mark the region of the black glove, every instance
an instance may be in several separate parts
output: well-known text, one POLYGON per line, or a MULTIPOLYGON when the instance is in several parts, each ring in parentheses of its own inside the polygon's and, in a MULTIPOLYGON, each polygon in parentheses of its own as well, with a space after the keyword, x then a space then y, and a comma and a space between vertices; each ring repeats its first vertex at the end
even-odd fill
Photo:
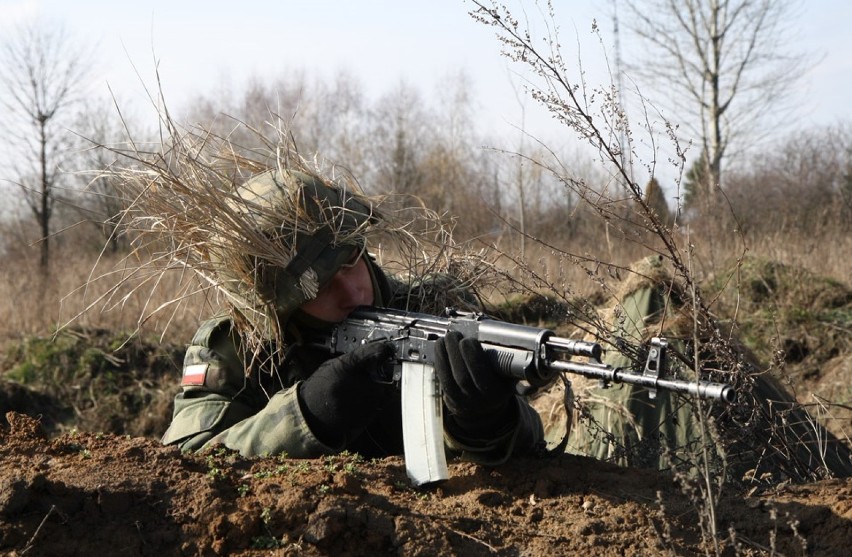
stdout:
POLYGON ((387 393, 388 385, 374 380, 370 377, 395 351, 391 342, 374 342, 359 347, 339 357, 325 362, 309 377, 300 384, 298 391, 301 409, 309 427, 316 437, 329 446, 344 447, 373 420, 381 406, 380 402, 387 393))
POLYGON ((458 331, 452 331, 435 343, 435 367, 443 392, 443 401, 448 413, 451 433, 469 440, 499 438, 508 432, 517 423, 517 411, 514 402, 515 390, 513 381, 498 374, 493 363, 487 356, 478 339, 464 338, 458 331))

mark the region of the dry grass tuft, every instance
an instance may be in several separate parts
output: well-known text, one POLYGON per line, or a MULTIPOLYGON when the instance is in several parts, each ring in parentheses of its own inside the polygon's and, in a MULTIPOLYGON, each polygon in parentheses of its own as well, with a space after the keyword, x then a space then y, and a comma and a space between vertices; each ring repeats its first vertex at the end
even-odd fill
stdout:
MULTIPOLYGON (((297 234, 314 232, 319 225, 317 216, 307 214, 300 200, 270 204, 242 196, 239 189, 249 177, 272 170, 303 173, 325 184, 334 184, 361 202, 374 217, 350 227, 326 216, 350 211, 344 199, 339 207, 320 207, 324 221, 332 224, 335 245, 366 242, 370 251, 376 251, 382 266, 402 279, 450 270, 467 285, 483 283, 493 265, 485 260, 484 253, 470 253, 452 240, 451 228, 440 215, 410 197, 394 195, 366 196, 350 173, 316 157, 306 158, 298 151, 295 140, 279 125, 276 144, 255 132, 256 146, 248 149, 203 129, 182 129, 163 112, 163 143, 155 150, 144 150, 132 141, 123 148, 101 146, 121 156, 123 163, 105 170, 98 176, 114 184, 114 194, 125 207, 117 219, 117 232, 130 240, 131 253, 116 262, 101 256, 79 295, 90 301, 68 320, 79 321, 91 310, 127 309, 131 299, 139 299, 135 330, 156 319, 164 330, 174 323, 187 303, 228 311, 245 330, 246 339, 257 343, 281 336, 275 311, 274 297, 264 285, 263 267, 284 268, 294 255, 293 239, 297 234)), ((317 289, 304 276, 301 285, 309 298, 317 289)))

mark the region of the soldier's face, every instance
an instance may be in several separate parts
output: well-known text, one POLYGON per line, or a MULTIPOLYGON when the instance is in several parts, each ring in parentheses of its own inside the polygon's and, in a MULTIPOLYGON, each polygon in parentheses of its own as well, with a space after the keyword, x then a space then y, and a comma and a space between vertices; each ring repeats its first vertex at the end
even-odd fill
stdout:
POLYGON ((343 266, 319 292, 316 298, 305 303, 300 307, 304 312, 313 317, 327 322, 336 323, 344 320, 356 307, 373 304, 374 296, 371 277, 365 261, 359 251, 355 262, 343 266))

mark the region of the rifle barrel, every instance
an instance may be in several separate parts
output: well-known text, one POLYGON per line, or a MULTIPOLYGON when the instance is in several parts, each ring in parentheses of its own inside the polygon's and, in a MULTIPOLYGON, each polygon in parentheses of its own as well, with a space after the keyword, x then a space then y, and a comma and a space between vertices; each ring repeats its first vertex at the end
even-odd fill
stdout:
POLYGON ((633 384, 651 389, 658 389, 685 393, 707 399, 712 399, 731 403, 735 401, 736 393, 732 386, 722 383, 668 379, 652 376, 648 376, 600 364, 565 361, 551 361, 550 366, 560 371, 576 374, 599 379, 605 382, 633 384))
POLYGON ((549 337, 546 342, 547 349, 553 349, 561 353, 565 353, 574 356, 584 356, 596 361, 600 361, 602 354, 602 348, 600 344, 593 342, 556 337, 549 337))

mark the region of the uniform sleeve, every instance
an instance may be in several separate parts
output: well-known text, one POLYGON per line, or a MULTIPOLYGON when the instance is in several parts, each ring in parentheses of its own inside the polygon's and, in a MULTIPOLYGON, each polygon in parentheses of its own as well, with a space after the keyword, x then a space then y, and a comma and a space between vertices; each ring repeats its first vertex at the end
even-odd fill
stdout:
POLYGON ((183 366, 182 391, 175 397, 172 421, 162 439, 163 444, 180 446, 183 450, 195 451, 221 444, 246 456, 284 454, 296 458, 312 458, 336 451, 322 443, 311 433, 302 414, 296 394, 297 383, 269 397, 247 380, 244 365, 237 348, 239 341, 227 319, 209 321, 201 327, 187 350, 183 366))
POLYGON ((498 465, 503 463, 513 456, 532 456, 537 454, 544 445, 544 434, 540 415, 529 405, 524 397, 519 395, 515 398, 518 417, 517 425, 499 438, 486 440, 468 439, 462 439, 455 437, 445 428, 445 444, 448 449, 466 460, 486 465, 498 465))

